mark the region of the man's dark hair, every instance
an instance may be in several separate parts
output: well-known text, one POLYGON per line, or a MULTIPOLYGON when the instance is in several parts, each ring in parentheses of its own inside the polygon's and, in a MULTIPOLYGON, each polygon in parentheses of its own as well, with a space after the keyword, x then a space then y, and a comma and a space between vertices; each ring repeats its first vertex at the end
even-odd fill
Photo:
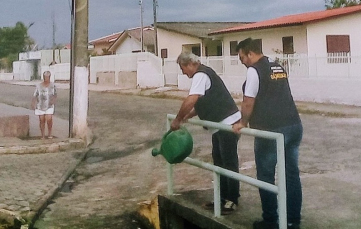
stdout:
POLYGON ((252 38, 248 38, 244 40, 243 40, 237 44, 236 50, 238 53, 241 48, 244 54, 248 54, 251 51, 257 54, 261 54, 262 53, 260 48, 257 42, 255 42, 252 38))

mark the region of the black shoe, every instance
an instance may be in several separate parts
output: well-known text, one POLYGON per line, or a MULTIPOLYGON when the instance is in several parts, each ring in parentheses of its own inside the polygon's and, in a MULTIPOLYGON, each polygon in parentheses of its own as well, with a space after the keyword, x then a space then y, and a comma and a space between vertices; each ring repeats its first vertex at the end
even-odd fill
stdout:
POLYGON ((278 229, 279 227, 278 223, 274 222, 268 222, 263 220, 261 221, 255 221, 253 224, 253 229, 278 229))

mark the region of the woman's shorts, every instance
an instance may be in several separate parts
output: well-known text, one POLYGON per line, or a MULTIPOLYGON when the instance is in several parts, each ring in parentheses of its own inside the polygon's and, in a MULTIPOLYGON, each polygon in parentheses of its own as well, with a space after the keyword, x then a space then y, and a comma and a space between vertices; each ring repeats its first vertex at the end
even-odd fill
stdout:
POLYGON ((54 107, 50 108, 44 111, 43 110, 35 109, 35 115, 41 115, 50 114, 54 114, 54 107))

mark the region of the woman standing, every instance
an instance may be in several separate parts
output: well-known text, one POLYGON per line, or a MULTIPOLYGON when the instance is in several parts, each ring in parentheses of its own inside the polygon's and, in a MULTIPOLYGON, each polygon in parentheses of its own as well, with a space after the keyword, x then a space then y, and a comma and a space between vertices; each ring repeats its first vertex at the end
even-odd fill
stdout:
POLYGON ((52 132, 52 128, 53 122, 52 117, 54 113, 54 106, 56 101, 57 95, 56 89, 54 83, 50 83, 50 78, 51 74, 50 71, 45 71, 43 74, 43 82, 37 85, 35 91, 33 95, 32 104, 32 108, 35 109, 35 115, 39 116, 40 127, 42 139, 45 139, 45 126, 47 123, 48 131, 48 139, 53 139, 52 132))

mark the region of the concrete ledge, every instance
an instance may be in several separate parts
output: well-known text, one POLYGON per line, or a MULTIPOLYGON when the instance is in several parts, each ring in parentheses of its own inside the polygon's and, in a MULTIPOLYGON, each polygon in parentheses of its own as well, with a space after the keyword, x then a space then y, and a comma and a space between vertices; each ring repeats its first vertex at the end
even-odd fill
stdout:
POLYGON ((30 130, 29 123, 29 115, 19 115, 15 116, 8 116, 0 117, 0 137, 25 137, 29 136, 29 128, 30 130))
POLYGON ((29 154, 50 153, 54 153, 62 151, 72 150, 79 149, 83 149, 86 147, 84 141, 80 139, 61 139, 57 140, 28 140, 30 141, 24 140, 19 142, 15 145, 11 145, 1 144, 0 149, 0 154, 29 154))
POLYGON ((186 202, 179 198, 174 198, 174 196, 158 196, 160 228, 169 229, 177 229, 198 228, 221 229, 227 229, 246 228, 240 225, 235 225, 230 222, 223 219, 225 217, 218 218, 212 217, 213 212, 204 210, 199 206, 196 206, 190 202, 186 202))

